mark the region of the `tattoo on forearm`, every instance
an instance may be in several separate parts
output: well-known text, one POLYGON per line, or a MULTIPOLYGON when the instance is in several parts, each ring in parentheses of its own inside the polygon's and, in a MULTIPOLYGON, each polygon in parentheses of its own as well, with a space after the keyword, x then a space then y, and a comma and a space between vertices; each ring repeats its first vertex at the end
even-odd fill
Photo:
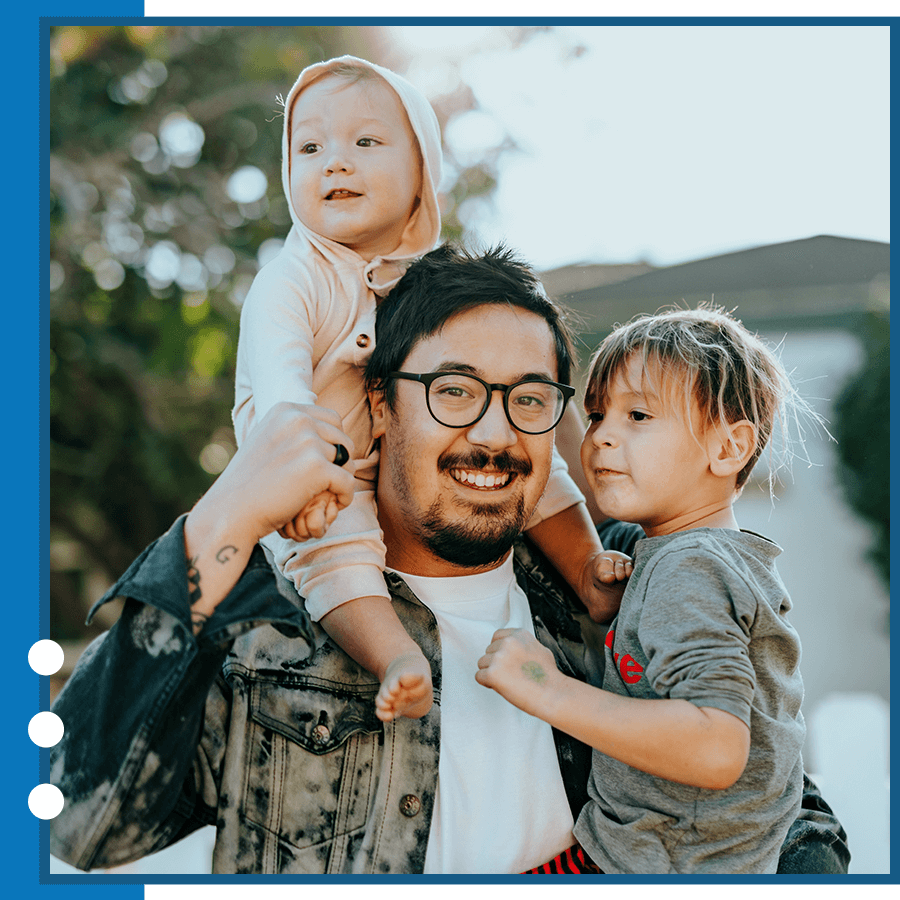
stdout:
MULTIPOLYGON (((209 619, 209 615, 194 609, 203 596, 200 585, 201 579, 201 573, 197 566, 198 556, 187 559, 187 573, 189 601, 191 608, 191 618, 194 634, 198 634, 209 619)), ((215 559, 221 564, 226 564, 240 551, 233 545, 225 545, 216 552, 215 559)))
POLYGON ((187 577, 189 585, 189 598, 191 606, 201 599, 202 593, 200 587, 200 573, 196 566, 198 556, 187 560, 187 577))
POLYGON ((546 679, 546 674, 542 667, 537 663, 533 661, 529 661, 522 665, 522 670, 525 674, 527 678, 537 683, 543 683, 546 679))
POLYGON ((192 628, 195 636, 200 633, 209 616, 193 609, 194 605, 201 599, 202 595, 200 587, 200 572, 196 565, 198 557, 187 559, 187 576, 188 584, 189 602, 192 608, 191 613, 192 628))

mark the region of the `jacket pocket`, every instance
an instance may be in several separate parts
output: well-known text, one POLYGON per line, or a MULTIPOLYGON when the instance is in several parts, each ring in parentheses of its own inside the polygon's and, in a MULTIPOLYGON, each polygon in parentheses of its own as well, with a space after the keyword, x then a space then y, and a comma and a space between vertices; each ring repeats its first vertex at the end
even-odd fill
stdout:
POLYGON ((373 699, 378 685, 338 686, 318 678, 301 678, 290 684, 254 680, 250 686, 250 715, 242 807, 247 821, 257 826, 255 850, 263 871, 276 872, 296 871, 297 850, 303 850, 303 871, 329 871, 334 841, 364 827, 375 789, 376 758, 379 752, 382 725, 375 715, 373 699))

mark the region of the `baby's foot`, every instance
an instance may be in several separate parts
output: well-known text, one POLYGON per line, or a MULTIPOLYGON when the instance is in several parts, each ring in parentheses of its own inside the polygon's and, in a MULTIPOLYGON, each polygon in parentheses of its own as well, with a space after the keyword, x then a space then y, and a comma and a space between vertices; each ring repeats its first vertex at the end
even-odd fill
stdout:
POLYGON ((389 665, 375 700, 376 714, 381 721, 390 721, 399 716, 418 718, 424 716, 430 709, 433 703, 432 679, 429 663, 421 652, 413 652, 404 654, 394 659, 389 665))

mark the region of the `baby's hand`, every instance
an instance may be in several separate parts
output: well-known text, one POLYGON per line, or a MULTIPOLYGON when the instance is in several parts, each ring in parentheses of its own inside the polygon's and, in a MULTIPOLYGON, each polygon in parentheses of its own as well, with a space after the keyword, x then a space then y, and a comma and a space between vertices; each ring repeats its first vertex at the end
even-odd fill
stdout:
POLYGON ((539 642, 530 632, 520 629, 500 629, 494 633, 492 641, 479 661, 475 678, 478 683, 494 690, 515 706, 532 715, 543 717, 542 712, 552 700, 552 692, 561 676, 551 652, 539 642))
POLYGON ((604 551, 592 559, 594 579, 604 584, 612 584, 626 580, 632 574, 633 566, 632 559, 625 554, 618 551, 604 551))
POLYGON ((632 573, 633 567, 631 558, 621 552, 605 550, 588 558, 583 569, 581 598, 593 622, 604 623, 610 621, 618 611, 624 591, 625 583, 632 573))
POLYGON ((277 531, 281 536, 295 541, 302 542, 312 537, 319 538, 324 535, 337 516, 339 509, 338 500, 332 492, 326 490, 316 496, 289 522, 277 531))

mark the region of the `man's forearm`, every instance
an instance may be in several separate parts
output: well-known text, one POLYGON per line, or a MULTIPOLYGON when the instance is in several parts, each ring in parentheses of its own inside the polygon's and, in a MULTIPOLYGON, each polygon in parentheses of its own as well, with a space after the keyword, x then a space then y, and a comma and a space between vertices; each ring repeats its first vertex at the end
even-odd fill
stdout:
POLYGON ((188 592, 194 635, 199 633, 217 607, 238 581, 249 559, 256 541, 240 523, 230 523, 227 517, 219 516, 212 491, 199 501, 186 520, 184 530, 185 556, 187 563, 188 592))
POLYGON ((240 578, 257 542, 268 534, 287 525, 324 491, 334 498, 335 508, 351 504, 355 485, 351 467, 341 468, 332 463, 338 443, 352 451, 352 441, 337 427, 340 421, 336 412, 315 407, 280 403, 257 425, 221 475, 191 511, 184 528, 192 627, 197 635, 240 578))

